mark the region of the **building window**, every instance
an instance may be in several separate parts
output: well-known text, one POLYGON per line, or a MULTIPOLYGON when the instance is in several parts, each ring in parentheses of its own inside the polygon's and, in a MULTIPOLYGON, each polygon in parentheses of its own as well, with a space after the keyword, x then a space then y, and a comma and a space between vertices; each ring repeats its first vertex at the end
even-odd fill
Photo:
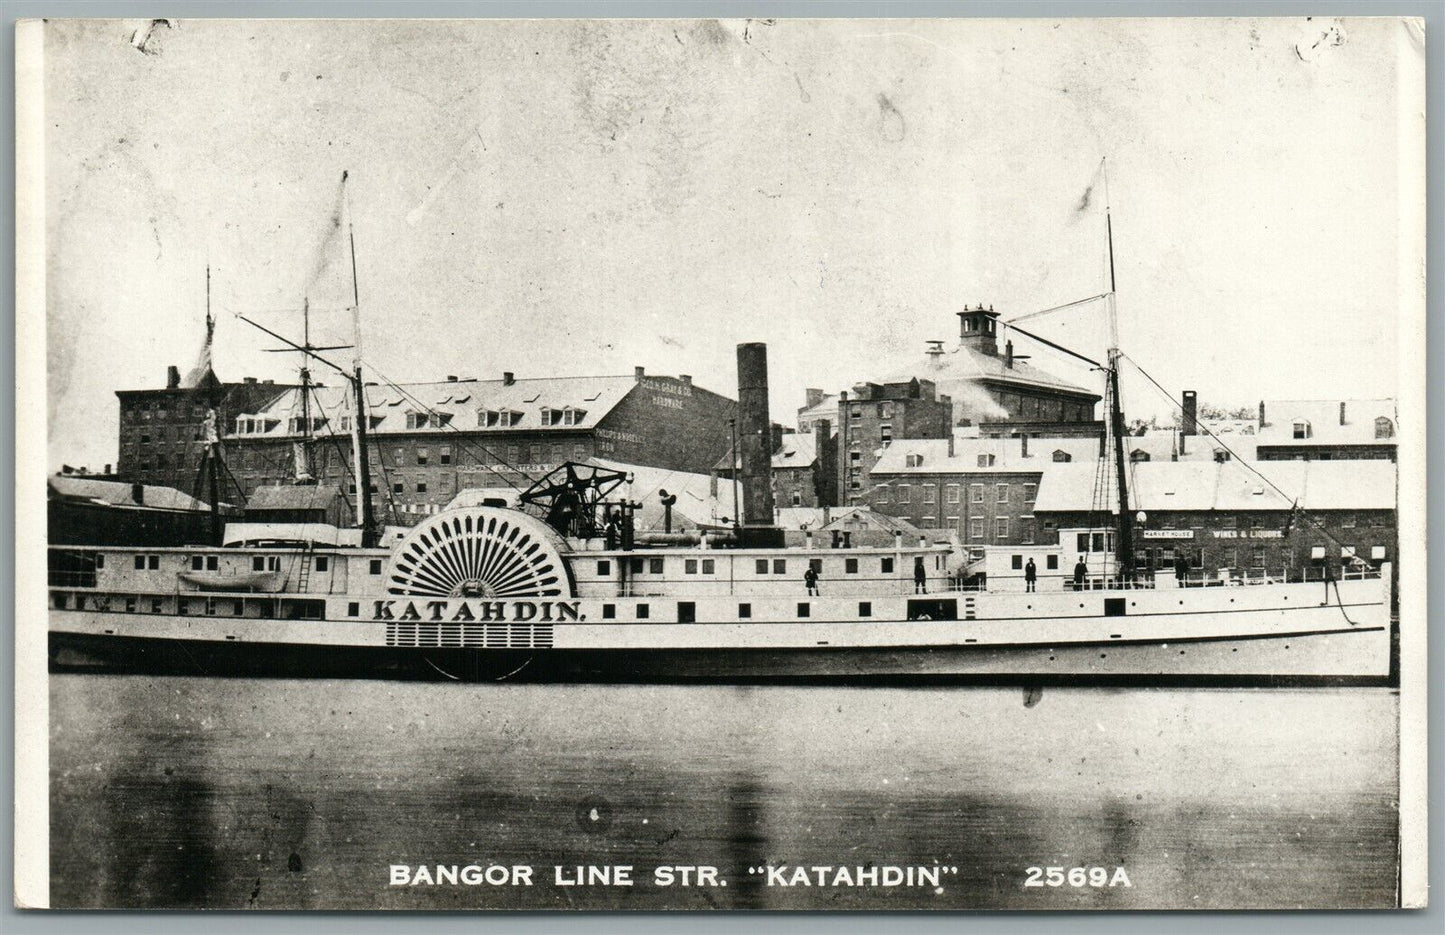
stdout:
POLYGON ((982 540, 984 536, 984 522, 983 518, 976 517, 969 520, 969 534, 971 539, 982 540))
POLYGON ((416 454, 416 463, 420 466, 424 466, 428 464, 429 460, 429 449, 425 448, 418 448, 416 454))
POLYGON ((1023 521, 1020 525, 1022 544, 1031 545, 1035 543, 1035 538, 1034 523, 1029 521, 1023 521))
POLYGON ((1036 499, 1038 485, 1033 483, 1027 483, 1023 485, 1024 491, 1024 501, 1027 503, 1033 503, 1036 499))
POLYGON ((1255 568, 1265 568, 1265 548, 1262 546, 1254 546, 1252 549, 1252 566, 1255 568))
POLYGON ((984 485, 980 484, 970 485, 970 503, 981 504, 984 502, 984 485))
POLYGON ((934 504, 936 501, 936 486, 932 484, 927 484, 922 486, 923 494, 923 502, 926 504, 934 504))
POLYGON ((892 429, 891 424, 884 424, 880 426, 880 442, 884 445, 890 444, 893 438, 892 429))
POLYGON ((405 488, 404 483, 400 482, 393 483, 393 492, 396 494, 400 494, 404 493, 405 488))
POLYGON ((793 506, 801 506, 801 492, 794 490, 791 496, 791 501, 793 506))
POLYGON ((1379 417, 1375 419, 1375 439, 1385 439, 1392 438, 1394 434, 1393 423, 1389 418, 1383 417, 1379 417))
POLYGON ((876 501, 880 503, 889 503, 889 486, 885 484, 883 485, 879 485, 876 489, 876 501))
POLYGON ((439 450, 439 462, 443 465, 447 465, 451 463, 451 446, 442 446, 439 450))
POLYGON ((996 484, 997 503, 1008 503, 1008 493, 1009 485, 1005 483, 996 484))
POLYGON ((911 502, 911 489, 909 485, 899 485, 897 489, 897 502, 901 504, 907 504, 911 502))
POLYGON ((998 517, 995 521, 996 528, 995 530, 996 540, 1003 541, 1009 537, 1009 520, 1005 517, 998 517))
POLYGON ((861 406, 854 405, 850 410, 850 419, 861 419, 862 415, 862 411, 861 406))
POLYGON ((1312 436, 1312 432, 1310 422, 1303 420, 1296 420, 1293 424, 1293 439, 1307 439, 1312 436))
POLYGON ((878 404, 877 409, 877 414, 880 419, 888 419, 892 418, 893 412, 892 403, 883 402, 878 404))
POLYGON ((960 503, 961 497, 961 489, 960 485, 954 484, 950 484, 946 486, 946 502, 950 504, 956 504, 960 503))

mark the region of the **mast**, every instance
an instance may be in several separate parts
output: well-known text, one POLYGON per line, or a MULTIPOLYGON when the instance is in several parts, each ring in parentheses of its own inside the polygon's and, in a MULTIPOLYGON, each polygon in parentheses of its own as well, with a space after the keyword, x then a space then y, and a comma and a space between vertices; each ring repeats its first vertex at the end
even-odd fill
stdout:
POLYGON ((1121 579, 1132 580, 1134 576, 1134 520, 1129 503, 1126 465, 1123 440, 1124 422, 1119 393, 1119 349, 1114 258, 1112 240, 1112 227, 1107 178, 1107 161, 1103 165, 1109 274, 1109 289, 1107 295, 1107 311, 1109 327, 1108 378, 1109 431, 1112 435, 1118 494, 1118 535, 1116 544, 1117 574, 1121 579))
POLYGON ((361 364, 362 348, 355 243, 346 184, 350 172, 344 171, 342 177, 343 208, 345 212, 353 283, 353 303, 352 307, 354 347, 352 382, 354 394, 354 426, 353 439, 357 485, 357 525, 362 529, 362 547, 367 548, 374 547, 378 541, 370 494, 370 478, 367 436, 368 431, 364 383, 361 364))
MULTIPOLYGON (((301 447, 297 457, 295 482, 299 484, 309 483, 314 479, 311 470, 312 424, 310 401, 311 393, 311 376, 306 357, 302 356, 300 369, 302 421, 302 436, 301 447)), ((309 337, 309 296, 303 300, 303 346, 308 352, 313 349, 309 337)))

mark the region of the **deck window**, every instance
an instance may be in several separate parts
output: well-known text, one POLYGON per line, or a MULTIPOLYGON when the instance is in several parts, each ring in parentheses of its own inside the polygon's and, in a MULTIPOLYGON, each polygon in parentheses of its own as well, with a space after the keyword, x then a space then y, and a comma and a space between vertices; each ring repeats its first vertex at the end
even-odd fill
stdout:
POLYGON ((650 616, 650 608, 648 604, 644 603, 636 605, 635 614, 636 619, 648 619, 650 616))
POLYGON ((802 618, 810 617, 810 603, 806 602, 799 602, 797 605, 797 617, 802 618))
POLYGON ((764 575, 768 573, 768 561, 765 559, 757 559, 755 563, 755 574, 764 575))
POLYGON ((894 561, 893 557, 883 557, 880 561, 880 572, 884 574, 891 574, 894 570, 894 561))
POLYGON ((715 573, 715 559, 703 559, 701 562, 701 569, 703 574, 710 575, 715 573))
POLYGON ((787 570, 787 564, 785 559, 774 559, 772 566, 773 573, 779 575, 786 574, 787 570))
POLYGON ((602 615, 603 619, 616 619, 616 604, 604 603, 602 606, 602 615))
POLYGON ((845 574, 856 574, 858 571, 858 560, 855 558, 845 558, 845 574))
POLYGON ((360 604, 357 602, 348 602, 348 616, 354 617, 359 616, 360 604))
POLYGON ((315 570, 318 572, 325 572, 329 571, 329 556, 317 556, 315 560, 315 570))
POLYGON ((608 560, 597 560, 597 575, 600 577, 606 577, 611 575, 611 562, 608 560))
POLYGON ((740 603, 738 606, 738 617, 741 619, 748 619, 752 616, 750 603, 740 603))
POLYGON ((863 601, 858 603, 858 617, 872 617, 872 611, 871 602, 863 601))
POLYGON ((369 565, 369 573, 373 575, 380 575, 382 572, 382 561, 379 559, 371 559, 369 565))
POLYGON ((685 574, 698 574, 698 559, 686 559, 684 570, 685 574))
POLYGON ((649 572, 652 574, 662 574, 664 571, 664 559, 660 558, 649 558, 649 572))
POLYGON ((134 568, 138 570, 143 570, 145 567, 145 563, 146 557, 141 554, 137 554, 134 558, 134 568))

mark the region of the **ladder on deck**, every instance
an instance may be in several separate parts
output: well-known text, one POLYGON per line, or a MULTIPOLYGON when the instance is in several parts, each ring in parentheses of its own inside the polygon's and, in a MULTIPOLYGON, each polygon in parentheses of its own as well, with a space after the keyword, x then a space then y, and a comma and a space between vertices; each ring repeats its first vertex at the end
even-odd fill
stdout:
POLYGON ((295 590, 301 593, 307 592, 309 587, 309 580, 313 562, 313 552, 312 547, 309 543, 302 552, 295 590))

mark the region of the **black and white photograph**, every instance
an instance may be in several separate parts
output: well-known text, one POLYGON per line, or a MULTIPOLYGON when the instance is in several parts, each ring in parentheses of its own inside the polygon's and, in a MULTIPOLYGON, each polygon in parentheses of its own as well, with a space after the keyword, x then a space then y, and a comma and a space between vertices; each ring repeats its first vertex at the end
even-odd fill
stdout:
POLYGON ((46 19, 17 27, 17 905, 59 909, 480 910, 1104 910, 1393 909, 1425 906, 1425 27, 1419 19, 1302 17, 1128 19, 46 19))

